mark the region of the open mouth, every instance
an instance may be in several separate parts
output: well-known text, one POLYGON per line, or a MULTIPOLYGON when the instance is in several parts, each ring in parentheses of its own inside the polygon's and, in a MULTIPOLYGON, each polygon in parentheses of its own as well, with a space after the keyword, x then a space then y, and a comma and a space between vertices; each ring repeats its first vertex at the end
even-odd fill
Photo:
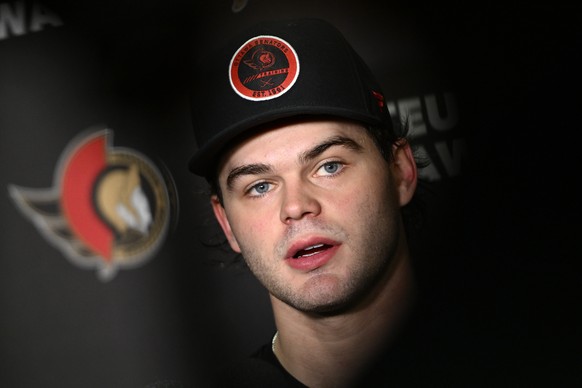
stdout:
POLYGON ((296 252, 292 257, 294 259, 309 257, 326 250, 332 247, 332 246, 327 244, 321 243, 322 244, 318 244, 311 246, 307 247, 296 252))
POLYGON ((290 248, 286 256, 288 265, 295 270, 298 270, 304 272, 308 272, 325 266, 328 262, 334 258, 342 243, 320 236, 315 236, 297 241, 290 248))

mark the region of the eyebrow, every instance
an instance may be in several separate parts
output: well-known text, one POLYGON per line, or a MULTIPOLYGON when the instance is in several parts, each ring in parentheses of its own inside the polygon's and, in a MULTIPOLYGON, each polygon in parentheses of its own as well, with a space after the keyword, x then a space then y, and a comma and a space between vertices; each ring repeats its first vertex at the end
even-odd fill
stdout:
POLYGON ((300 155, 299 159, 302 164, 305 164, 321 155, 328 149, 335 146, 341 146, 349 149, 354 151, 361 152, 364 148, 354 140, 348 137, 337 135, 339 136, 334 136, 327 139, 310 149, 304 152, 300 155))
POLYGON ((234 184, 236 180, 245 175, 255 175, 267 173, 272 171, 272 167, 270 165, 257 163, 258 164, 250 164, 237 167, 231 170, 227 178, 226 183, 228 190, 232 190, 234 184))
MULTIPOLYGON (((348 137, 342 136, 333 136, 325 140, 299 155, 299 160, 301 164, 306 164, 322 154, 331 147, 340 146, 358 152, 362 151, 363 147, 354 140, 348 137)), ((274 171, 271 165, 260 163, 254 163, 236 167, 229 172, 226 181, 227 188, 231 191, 236 180, 245 175, 255 175, 268 173, 274 171)))

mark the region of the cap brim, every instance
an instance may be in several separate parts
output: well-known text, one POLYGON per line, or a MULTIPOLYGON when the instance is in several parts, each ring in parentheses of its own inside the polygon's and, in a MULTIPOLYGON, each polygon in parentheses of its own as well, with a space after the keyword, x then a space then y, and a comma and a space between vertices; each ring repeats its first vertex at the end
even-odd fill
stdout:
POLYGON ((211 179, 216 172, 215 170, 218 166, 219 159, 228 147, 228 143, 238 138, 243 134, 246 136, 253 133, 253 129, 258 129, 268 124, 295 117, 307 121, 311 118, 316 121, 316 118, 327 117, 352 120, 363 124, 384 126, 386 124, 373 115, 359 115, 350 110, 335 109, 327 106, 323 107, 314 106, 300 107, 295 106, 288 109, 283 109, 279 111, 271 111, 255 117, 251 117, 243 122, 239 122, 236 126, 227 129, 221 132, 204 144, 204 146, 195 151, 194 155, 190 158, 188 166, 190 171, 198 175, 211 179))

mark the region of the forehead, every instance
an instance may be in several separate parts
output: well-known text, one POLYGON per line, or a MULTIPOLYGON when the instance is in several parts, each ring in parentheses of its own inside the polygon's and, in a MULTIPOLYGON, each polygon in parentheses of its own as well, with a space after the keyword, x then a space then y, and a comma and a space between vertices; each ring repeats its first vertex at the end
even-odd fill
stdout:
POLYGON ((296 157, 300 153, 321 142, 333 136, 349 137, 365 148, 373 143, 365 127, 361 124, 345 120, 327 119, 278 123, 268 127, 230 147, 222 156, 219 165, 219 173, 227 168, 254 162, 264 162, 273 158, 296 157))

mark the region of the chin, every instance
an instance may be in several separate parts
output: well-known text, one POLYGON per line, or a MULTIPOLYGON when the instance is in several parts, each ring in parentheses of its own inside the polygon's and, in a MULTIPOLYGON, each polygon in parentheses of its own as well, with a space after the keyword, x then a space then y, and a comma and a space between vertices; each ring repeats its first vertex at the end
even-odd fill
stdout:
POLYGON ((340 300, 314 301, 305 302, 301 304, 292 306, 305 313, 318 315, 325 316, 331 316, 340 315, 353 308, 357 304, 355 301, 342 299, 340 300))
POLYGON ((358 299, 357 294, 353 291, 341 286, 337 278, 328 278, 326 279, 318 279, 316 284, 306 284, 301 295, 297 295, 294 302, 291 305, 301 311, 308 313, 331 315, 340 314, 348 310, 356 304, 358 299))

